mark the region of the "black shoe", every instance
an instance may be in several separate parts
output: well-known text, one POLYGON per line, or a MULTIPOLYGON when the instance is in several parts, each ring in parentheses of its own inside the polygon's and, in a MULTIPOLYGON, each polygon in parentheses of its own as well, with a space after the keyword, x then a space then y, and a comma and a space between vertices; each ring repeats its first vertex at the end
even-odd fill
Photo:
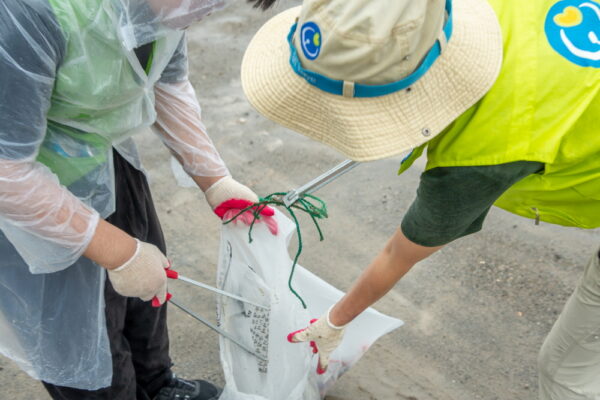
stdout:
POLYGON ((217 400, 221 393, 221 390, 209 382, 201 380, 186 380, 173 375, 170 382, 165 386, 161 388, 154 400, 217 400))

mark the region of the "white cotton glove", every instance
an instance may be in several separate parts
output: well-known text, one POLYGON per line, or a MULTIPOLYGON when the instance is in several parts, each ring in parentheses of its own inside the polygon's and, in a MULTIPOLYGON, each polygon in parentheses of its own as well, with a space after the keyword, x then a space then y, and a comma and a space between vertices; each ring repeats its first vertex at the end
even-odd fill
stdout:
POLYGON ((293 343, 304 342, 310 342, 314 352, 319 354, 319 361, 317 369, 317 374, 324 374, 327 370, 330 354, 339 346, 344 336, 345 326, 335 326, 330 322, 329 317, 330 308, 328 312, 316 321, 312 322, 310 326, 306 328, 289 334, 288 341, 293 343))
POLYGON ((169 261, 157 247, 151 244, 140 241, 136 239, 137 245, 136 251, 130 260, 121 266, 112 270, 108 270, 108 276, 116 292, 124 296, 131 297, 138 297, 145 301, 149 301, 155 297, 158 299, 159 304, 163 304, 167 298, 167 276, 165 270, 169 268, 169 261))
POLYGON ((252 203, 258 202, 259 198, 251 189, 235 180, 230 176, 225 176, 209 187, 205 193, 206 199, 213 210, 215 209, 224 202, 231 199, 246 200, 252 203))

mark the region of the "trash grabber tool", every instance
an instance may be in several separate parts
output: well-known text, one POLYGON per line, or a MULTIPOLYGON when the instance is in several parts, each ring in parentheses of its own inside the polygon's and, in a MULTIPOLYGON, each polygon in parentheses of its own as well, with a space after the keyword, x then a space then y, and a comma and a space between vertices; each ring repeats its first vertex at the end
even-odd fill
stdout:
POLYGON ((304 185, 292 190, 285 195, 282 200, 286 207, 290 207, 303 196, 314 192, 336 179, 357 166, 359 162, 350 160, 346 160, 330 170, 312 180, 304 185))
MULTIPOLYGON (((189 284, 206 289, 215 293, 240 301, 251 305, 256 307, 265 309, 269 311, 270 308, 229 292, 227 292, 209 285, 191 279, 181 275, 176 271, 169 268, 165 270, 168 279, 180 280, 189 284)), ((161 303, 158 298, 154 297, 152 300, 152 305, 155 307, 159 307, 161 303)), ((167 300, 170 300, 172 297, 171 293, 167 293, 167 300)))
POLYGON ((167 277, 171 279, 179 280, 198 287, 206 289, 213 292, 236 300, 261 308, 269 310, 269 307, 262 305, 237 295, 233 294, 203 283, 194 280, 184 276, 173 270, 169 269, 167 271, 167 277))
POLYGON ((236 338, 224 330, 211 323, 207 320, 193 312, 184 306, 175 301, 172 298, 169 302, 187 314, 205 325, 211 329, 232 342, 238 346, 252 355, 263 361, 267 362, 268 360, 236 339, 236 338))

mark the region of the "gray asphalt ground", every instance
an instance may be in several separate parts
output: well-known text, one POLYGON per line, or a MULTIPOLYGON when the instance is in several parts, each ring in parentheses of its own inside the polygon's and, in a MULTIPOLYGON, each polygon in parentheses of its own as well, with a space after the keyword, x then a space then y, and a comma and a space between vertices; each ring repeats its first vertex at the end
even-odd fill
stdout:
MULTIPOLYGON (((539 347, 575 286, 591 253, 600 243, 600 231, 587 231, 544 224, 536 227, 533 222, 493 208, 481 233, 457 241, 414 268, 375 308, 405 321, 407 325, 381 339, 348 374, 341 378, 330 394, 328 400, 524 400, 536 398, 536 358, 539 347)), ((214 14, 189 30, 191 67, 191 77, 201 103, 206 124, 235 177, 262 194, 291 189, 315 177, 344 159, 339 153, 275 125, 258 115, 245 100, 240 86, 239 69, 244 49, 255 31, 271 16, 297 2, 283 1, 275 11, 261 13, 238 1, 227 9, 214 14)), ((328 204, 331 217, 322 224, 326 240, 320 243, 308 220, 303 219, 305 247, 300 263, 345 291, 398 227, 403 214, 414 197, 423 161, 401 176, 396 175, 399 158, 364 164, 318 193, 328 204)), ((173 263, 183 274, 205 282, 214 282, 219 239, 219 221, 215 218, 198 190, 177 188, 170 171, 167 151, 150 132, 139 140, 173 263)), ((169 319, 172 353, 176 371, 187 378, 202 377, 222 384, 217 335, 177 310, 171 309, 169 319)), ((6 359, 0 359, 0 399, 23 400, 48 399, 40 384, 24 374, 6 359)), ((170 287, 175 296, 201 314, 215 319, 214 296, 174 282, 170 287)))

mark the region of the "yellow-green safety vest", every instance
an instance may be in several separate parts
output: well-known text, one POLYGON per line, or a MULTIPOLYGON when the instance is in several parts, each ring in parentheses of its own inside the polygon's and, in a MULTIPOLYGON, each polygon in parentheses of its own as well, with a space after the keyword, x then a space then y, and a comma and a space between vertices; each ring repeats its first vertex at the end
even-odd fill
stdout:
POLYGON ((600 3, 590 0, 541 0, 528 2, 500 0, 490 0, 502 27, 504 56, 501 72, 496 82, 487 94, 436 137, 413 152, 402 164, 399 173, 405 171, 427 147, 427 169, 439 167, 494 165, 522 160, 544 162, 545 170, 541 173, 532 175, 515 184, 496 201, 496 206, 525 217, 562 225, 589 228, 600 227, 600 3))

